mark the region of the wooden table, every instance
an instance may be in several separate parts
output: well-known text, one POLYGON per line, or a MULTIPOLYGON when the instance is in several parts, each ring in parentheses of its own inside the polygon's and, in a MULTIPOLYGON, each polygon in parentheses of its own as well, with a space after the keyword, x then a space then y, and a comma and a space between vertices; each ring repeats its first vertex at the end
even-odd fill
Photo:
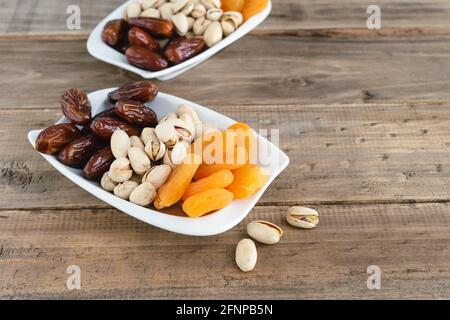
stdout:
POLYGON ((358 0, 274 0, 272 15, 258 29, 198 67, 173 80, 158 83, 162 91, 192 100, 259 128, 281 128, 280 144, 291 160, 290 166, 269 188, 247 219, 230 231, 214 237, 201 238, 178 235, 144 224, 112 208, 80 189, 58 173, 31 148, 26 137, 28 130, 48 126, 61 116, 57 99, 63 90, 76 86, 88 92, 138 79, 135 75, 94 59, 86 52, 86 38, 95 24, 122 1, 75 0, 0 1, 0 75, 0 298, 268 298, 450 298, 450 30, 449 26, 450 2, 446 0, 387 0, 366 2, 358 0), (241 273, 234 263, 234 247, 245 234, 246 223, 255 219, 267 219, 285 228, 283 240, 275 246, 258 245, 258 264, 252 273, 241 273), (285 224, 284 213, 290 205, 305 205, 319 209, 322 219, 317 229, 309 231, 297 230, 285 224), (66 7, 75 3, 81 7, 82 30, 66 30, 66 7), (366 9, 369 4, 381 5, 382 30, 366 29, 366 9), (81 290, 66 289, 67 267, 76 264, 81 268, 81 290), (366 283, 368 265, 377 265, 381 270, 381 290, 369 290, 366 283))

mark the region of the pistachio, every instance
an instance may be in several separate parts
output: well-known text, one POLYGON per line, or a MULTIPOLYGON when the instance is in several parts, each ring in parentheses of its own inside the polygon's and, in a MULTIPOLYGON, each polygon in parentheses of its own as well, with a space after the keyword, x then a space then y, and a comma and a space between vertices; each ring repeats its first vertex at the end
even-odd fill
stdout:
POLYGON ((192 1, 188 1, 184 6, 179 12, 187 16, 191 14, 194 8, 194 3, 192 1))
POLYGON ((113 191, 116 196, 125 200, 128 200, 131 193, 131 192, 140 184, 134 181, 128 180, 129 181, 125 181, 117 185, 116 186, 113 191))
POLYGON ((158 189, 166 182, 172 171, 171 166, 164 164, 156 166, 155 166, 150 169, 146 172, 142 178, 142 182, 148 182, 152 184, 156 189, 158 189))
POLYGON ((191 12, 191 16, 196 19, 200 18, 205 16, 207 11, 204 5, 200 3, 196 3, 195 5, 194 3, 193 11, 191 12))
POLYGON ((151 204, 154 199, 156 195, 156 190, 154 186, 150 183, 149 182, 145 182, 134 188, 129 197, 129 199, 131 202, 141 206, 147 206, 151 204))
POLYGON ((145 145, 150 141, 156 139, 157 139, 155 128, 148 128, 148 127, 143 129, 140 137, 144 145, 145 145))
POLYGON ((193 27, 193 31, 196 36, 200 36, 204 34, 209 25, 210 25, 211 21, 207 20, 205 17, 199 17, 194 23, 193 27))
POLYGON ((204 7, 208 10, 214 8, 221 8, 221 0, 200 0, 200 3, 204 5, 204 7))
POLYGON ((170 122, 166 121, 157 125, 155 129, 155 132, 157 136, 167 147, 171 147, 175 145, 178 141, 178 136, 174 126, 170 123, 170 122))
POLYGON ((113 191, 117 183, 110 178, 108 174, 108 172, 105 172, 102 177, 100 183, 102 188, 108 191, 113 191))
POLYGON ((143 175, 151 166, 151 164, 150 160, 145 152, 141 149, 137 147, 131 147, 128 151, 128 157, 130 161, 131 166, 135 172, 139 175, 143 175))
POLYGON ((204 33, 204 39, 208 47, 211 47, 218 43, 218 42, 222 40, 223 36, 223 32, 221 24, 217 21, 214 21, 209 24, 204 33))
POLYGON ((195 127, 193 121, 190 117, 187 119, 186 115, 182 117, 188 120, 187 121, 177 118, 173 118, 168 120, 167 123, 171 124, 175 129, 176 133, 178 136, 178 140, 184 140, 182 141, 192 142, 195 136, 195 127))
POLYGON ((154 5, 152 6, 156 8, 160 8, 160 6, 168 2, 166 1, 168 0, 156 0, 154 5))
POLYGON ((155 0, 140 0, 141 5, 144 10, 148 10, 147 9, 155 7, 157 1, 155 0))
POLYGON ((143 17, 155 18, 159 19, 161 16, 160 10, 159 10, 155 8, 149 8, 141 12, 140 16, 143 17))
POLYGON ((166 151, 166 147, 164 143, 155 135, 152 139, 149 140, 145 146, 144 150, 149 157, 151 161, 159 161, 164 155, 166 151))
POLYGON ((218 8, 213 8, 208 10, 206 16, 208 20, 213 21, 219 21, 223 13, 223 10, 218 8))
POLYGON ((120 129, 118 129, 111 135, 111 139, 110 144, 111 150, 115 158, 122 158, 127 156, 128 149, 130 148, 131 144, 131 143, 130 139, 125 131, 120 129))
POLYGON ((248 235, 259 242, 266 244, 274 244, 278 242, 283 234, 283 230, 278 226, 272 223, 266 221, 260 220, 250 222, 247 226, 247 231, 248 235))
POLYGON ((306 229, 310 229, 315 227, 319 222, 319 215, 317 211, 313 209, 299 206, 295 206, 290 208, 289 207, 286 217, 287 222, 291 225, 295 227, 306 229))
POLYGON ((182 104, 177 107, 177 113, 181 120, 182 115, 184 114, 188 114, 191 118, 193 121, 194 125, 201 123, 201 122, 196 112, 192 107, 188 105, 182 104))
POLYGON ((189 25, 187 17, 184 14, 180 13, 175 14, 177 15, 172 16, 172 21, 175 27, 176 31, 179 35, 184 36, 188 31, 189 25))
POLYGON ((112 163, 108 172, 109 177, 114 181, 119 183, 122 182, 126 181, 130 179, 133 173, 133 171, 130 166, 130 161, 126 158, 122 157, 124 158, 118 158, 112 162, 112 163))
POLYGON ((130 137, 131 147, 136 147, 141 149, 144 150, 144 145, 141 139, 137 136, 132 136, 130 137))
POLYGON ((187 113, 184 113, 179 116, 179 120, 183 121, 184 122, 189 126, 192 131, 195 131, 195 128, 194 121, 191 116, 191 115, 187 113))
POLYGON ((177 118, 178 117, 176 113, 172 112, 168 113, 160 119, 159 123, 161 123, 173 118, 177 118))
POLYGON ((181 164, 186 157, 188 153, 188 149, 189 145, 186 141, 180 141, 176 143, 174 147, 166 152, 163 159, 163 163, 173 167, 177 165, 181 164))
POLYGON ((139 185, 142 181, 142 176, 137 174, 133 174, 131 178, 127 181, 133 181, 138 183, 139 185))
POLYGON ((235 259, 237 265, 242 271, 247 272, 253 270, 256 264, 257 260, 257 252, 255 244, 251 239, 242 239, 238 244, 236 248, 235 259))
POLYGON ((172 17, 174 13, 173 3, 168 3, 168 2, 160 5, 158 8, 159 9, 161 18, 165 20, 171 20, 172 17))
POLYGON ((141 13, 142 9, 141 4, 138 2, 131 2, 127 7, 126 14, 127 18, 132 18, 139 17, 141 13))
POLYGON ((174 0, 172 1, 173 7, 173 13, 177 13, 181 11, 189 2, 189 0, 174 0))
POLYGON ((233 24, 235 28, 235 29, 240 26, 243 22, 243 17, 242 13, 235 11, 227 11, 225 12, 224 12, 221 18, 221 21, 227 21, 233 24))
MULTIPOLYGON (((193 25, 195 21, 195 19, 191 17, 187 17, 188 25, 188 31, 191 31, 193 27, 193 25)), ((186 32, 186 37, 191 38, 194 36, 193 32, 188 32, 187 34, 186 32)))
POLYGON ((224 36, 226 37, 227 36, 233 32, 234 32, 236 28, 235 28, 234 24, 226 20, 222 20, 221 23, 222 28, 224 36))

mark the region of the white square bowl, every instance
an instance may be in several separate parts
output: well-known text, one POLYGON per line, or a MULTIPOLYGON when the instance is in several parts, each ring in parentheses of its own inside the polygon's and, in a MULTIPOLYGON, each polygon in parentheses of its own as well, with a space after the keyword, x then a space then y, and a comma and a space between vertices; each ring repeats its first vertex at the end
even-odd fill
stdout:
POLYGON ((101 35, 104 25, 110 20, 122 18, 124 11, 129 3, 137 0, 130 0, 120 6, 111 13, 98 24, 91 33, 87 42, 87 51, 94 57, 105 62, 112 64, 137 74, 144 78, 156 78, 160 80, 166 80, 171 79, 187 71, 208 59, 221 50, 236 41, 255 28, 267 18, 271 10, 272 6, 270 1, 264 10, 251 18, 243 24, 234 32, 212 47, 206 50, 200 54, 179 64, 160 71, 153 72, 142 69, 129 64, 125 56, 119 52, 105 44, 101 39, 101 35))
MULTIPOLYGON (((59 162, 56 157, 51 155, 41 154, 53 167, 73 182, 88 192, 121 211, 148 224, 177 233, 196 236, 205 236, 218 234, 227 231, 242 221, 251 210, 274 179, 285 169, 289 162, 288 157, 277 147, 263 137, 255 133, 258 140, 258 144, 270 152, 271 163, 265 167, 269 173, 269 179, 261 189, 254 195, 245 199, 233 200, 231 204, 222 209, 208 215, 197 218, 191 218, 184 216, 177 216, 136 205, 128 201, 124 200, 101 188, 98 182, 89 181, 81 175, 81 170, 66 166, 59 162)), ((236 121, 210 109, 180 98, 167 94, 159 93, 154 101, 149 104, 160 118, 168 112, 175 112, 178 104, 187 104, 193 107, 203 122, 212 124, 221 130, 225 129, 236 121)), ((116 88, 110 88, 101 90, 88 94, 92 107, 92 114, 96 114, 113 106, 107 100, 107 94, 116 88)), ((34 148, 37 137, 41 130, 33 130, 28 133, 28 139, 34 148)), ((69 122, 64 117, 56 123, 69 122)))

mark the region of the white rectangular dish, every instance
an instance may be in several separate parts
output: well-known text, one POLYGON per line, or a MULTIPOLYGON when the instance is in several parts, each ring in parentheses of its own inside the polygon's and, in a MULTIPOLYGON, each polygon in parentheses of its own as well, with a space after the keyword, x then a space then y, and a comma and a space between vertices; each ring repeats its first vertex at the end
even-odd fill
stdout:
POLYGON ((87 42, 87 50, 92 56, 100 60, 114 65, 137 74, 144 78, 156 78, 160 80, 169 80, 187 71, 208 59, 224 48, 233 43, 251 31, 264 21, 270 13, 272 6, 270 0, 267 6, 263 11, 249 19, 244 23, 235 31, 214 46, 206 50, 198 55, 179 64, 157 72, 148 71, 129 64, 125 56, 119 52, 105 44, 101 39, 101 35, 103 28, 108 21, 122 18, 124 11, 130 2, 137 0, 130 0, 117 8, 100 22, 91 33, 87 42))
MULTIPOLYGON (((88 192, 112 206, 125 213, 144 222, 166 230, 187 235, 200 236, 214 235, 227 231, 242 221, 251 210, 273 180, 285 169, 289 162, 288 157, 280 149, 263 137, 255 133, 260 144, 270 152, 271 165, 265 166, 270 175, 269 179, 261 189, 254 195, 245 199, 233 200, 231 204, 222 209, 203 217, 193 218, 173 215, 155 210, 155 209, 142 207, 120 198, 100 187, 99 183, 87 180, 81 174, 81 170, 66 166, 59 162, 56 157, 51 155, 41 154, 53 167, 70 180, 88 192)), ((180 98, 167 94, 159 93, 154 101, 149 104, 160 118, 169 112, 175 112, 178 105, 187 104, 193 107, 203 122, 212 124, 221 130, 225 129, 236 121, 210 109, 180 98)), ((117 88, 99 90, 87 95, 92 105, 92 114, 94 115, 113 106, 107 100, 107 93, 117 88)), ((35 147, 36 139, 41 130, 33 130, 28 133, 29 142, 35 147)), ((62 118, 56 123, 63 123, 68 122, 66 118, 62 118)))

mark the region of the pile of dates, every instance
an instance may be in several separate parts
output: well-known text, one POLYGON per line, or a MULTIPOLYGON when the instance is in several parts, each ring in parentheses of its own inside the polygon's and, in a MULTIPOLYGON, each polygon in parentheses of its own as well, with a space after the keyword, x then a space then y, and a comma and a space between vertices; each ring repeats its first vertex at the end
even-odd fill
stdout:
POLYGON ((36 140, 36 149, 42 153, 55 155, 60 162, 71 167, 82 168, 84 177, 90 180, 99 180, 104 173, 108 171, 115 158, 109 145, 112 134, 120 128, 130 136, 139 136, 144 127, 155 127, 158 123, 156 113, 143 104, 152 101, 158 93, 158 88, 152 83, 148 81, 139 81, 134 83, 127 84, 108 94, 108 99, 114 106, 98 114, 93 117, 91 113, 91 104, 86 94, 78 89, 71 89, 64 92, 60 98, 60 102, 63 114, 71 122, 53 125, 41 131, 36 140))
POLYGON ((237 11, 222 11, 220 0, 175 0, 171 1, 161 0, 143 0, 130 3, 124 15, 124 19, 118 19, 107 22, 102 32, 102 40, 108 45, 124 54, 130 64, 146 70, 158 71, 183 62, 199 54, 207 48, 211 47, 236 30, 243 22, 243 15, 237 11))

